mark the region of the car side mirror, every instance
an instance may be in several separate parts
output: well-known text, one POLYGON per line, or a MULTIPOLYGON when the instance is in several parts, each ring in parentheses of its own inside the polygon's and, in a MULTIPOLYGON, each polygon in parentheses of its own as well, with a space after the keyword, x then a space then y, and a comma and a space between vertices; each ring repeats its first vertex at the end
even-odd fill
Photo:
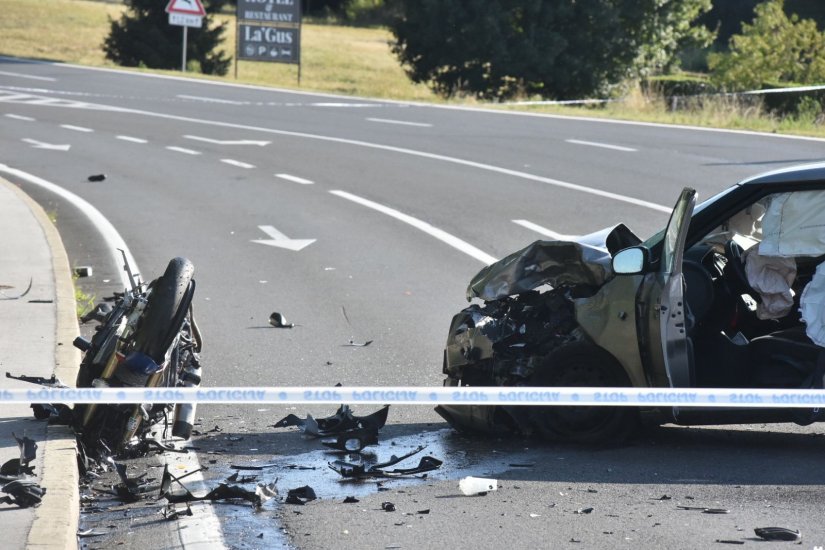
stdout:
POLYGON ((614 273, 619 274, 625 274, 629 275, 643 273, 649 265, 649 253, 647 248, 641 247, 632 247, 621 250, 613 257, 612 264, 614 273))

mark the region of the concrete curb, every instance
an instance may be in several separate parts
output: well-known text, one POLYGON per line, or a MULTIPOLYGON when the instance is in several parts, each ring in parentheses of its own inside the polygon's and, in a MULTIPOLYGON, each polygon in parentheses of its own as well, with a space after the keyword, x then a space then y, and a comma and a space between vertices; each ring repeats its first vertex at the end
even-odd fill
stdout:
MULTIPOLYGON (((49 426, 42 450, 44 463, 41 478, 41 485, 47 489, 41 505, 37 508, 34 521, 27 541, 27 548, 51 548, 58 549, 77 548, 77 535, 79 516, 79 479, 76 454, 76 439, 71 429, 65 426, 49 426)), ((44 231, 51 253, 55 287, 56 311, 56 324, 55 375, 63 382, 73 387, 81 359, 80 352, 71 344, 79 333, 72 275, 67 255, 58 231, 41 207, 18 187, 0 178, 0 183, 12 189, 29 208, 44 231)))

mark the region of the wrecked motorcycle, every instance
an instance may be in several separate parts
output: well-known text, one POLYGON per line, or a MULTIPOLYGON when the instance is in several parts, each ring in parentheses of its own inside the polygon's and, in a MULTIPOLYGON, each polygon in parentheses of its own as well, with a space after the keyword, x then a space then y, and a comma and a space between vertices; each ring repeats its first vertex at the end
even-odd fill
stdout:
MULTIPOLYGON (((195 290, 194 267, 188 259, 178 257, 171 260, 162 276, 147 284, 135 279, 124 253, 124 269, 128 276, 130 288, 114 296, 114 304, 101 303, 89 317, 101 322, 90 342, 79 336, 73 344, 84 353, 77 379, 77 387, 137 387, 158 388, 191 387, 200 385, 201 371, 198 354, 202 347, 202 339, 193 315, 192 303, 195 290)), ((90 404, 75 406, 74 425, 88 454, 99 456, 125 452, 137 440, 147 435, 151 427, 162 420, 167 420, 174 407, 173 436, 189 439, 193 427, 195 404, 90 404)))

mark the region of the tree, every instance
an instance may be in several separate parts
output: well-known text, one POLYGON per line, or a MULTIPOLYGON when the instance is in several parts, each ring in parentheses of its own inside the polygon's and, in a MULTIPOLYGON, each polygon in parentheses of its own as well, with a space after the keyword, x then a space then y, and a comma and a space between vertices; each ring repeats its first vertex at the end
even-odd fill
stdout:
MULTIPOLYGON (((125 0, 128 9, 121 17, 119 21, 110 20, 110 33, 104 41, 103 48, 107 58, 121 65, 128 66, 143 66, 160 69, 175 69, 181 67, 182 27, 169 24, 165 8, 168 3, 164 0, 125 0)), ((202 73, 222 75, 227 74, 231 58, 221 51, 213 51, 220 45, 225 29, 225 24, 214 26, 211 14, 221 6, 220 2, 215 5, 206 4, 207 15, 202 28, 192 28, 188 30, 187 59, 198 64, 202 73)))
POLYGON ((791 82, 801 84, 825 83, 825 34, 819 32, 815 21, 809 19, 801 20, 794 14, 789 17, 783 9, 783 0, 770 0, 755 7, 756 17, 751 24, 743 24, 742 33, 731 37, 728 53, 711 54, 708 59, 713 79, 730 90, 754 88, 766 83, 791 82))
POLYGON ((689 39, 705 45, 711 38, 707 29, 691 27, 690 22, 711 6, 709 0, 503 0, 398 0, 400 15, 389 25, 396 39, 393 49, 412 81, 426 83, 444 97, 464 92, 485 99, 505 99, 521 93, 553 98, 581 98, 606 93, 612 86, 639 73, 665 67, 672 63, 676 52, 689 39))

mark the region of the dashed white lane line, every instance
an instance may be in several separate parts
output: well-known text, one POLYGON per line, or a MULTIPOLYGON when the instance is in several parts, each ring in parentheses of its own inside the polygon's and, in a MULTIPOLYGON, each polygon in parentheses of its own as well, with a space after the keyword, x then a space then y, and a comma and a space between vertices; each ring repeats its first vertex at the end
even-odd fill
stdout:
POLYGON ((94 132, 94 130, 90 128, 85 127, 66 124, 61 124, 60 127, 68 130, 80 132, 89 133, 94 132))
POLYGON ((313 181, 302 178, 288 174, 275 174, 276 177, 289 181, 305 185, 309 185, 314 183, 313 181))
POLYGON ((182 99, 187 99, 205 102, 211 103, 215 103, 237 105, 244 105, 245 102, 206 97, 178 94, 180 95, 175 96, 182 99))
POLYGON ((388 119, 376 118, 368 118, 365 120, 373 122, 390 124, 411 126, 420 127, 431 127, 434 125, 427 123, 421 123, 405 121, 388 119))
POLYGON ((31 117, 20 115, 8 113, 4 115, 5 117, 17 120, 26 121, 35 121, 36 119, 31 117))
POLYGON ((173 146, 167 146, 166 149, 171 151, 178 152, 191 155, 201 155, 202 153, 198 151, 181 147, 173 146))
POLYGON ((148 143, 148 140, 140 138, 130 136, 122 135, 118 135, 117 134, 116 139, 129 142, 136 143, 144 144, 148 143))
POLYGON ((55 82, 58 80, 55 78, 30 75, 5 71, 0 71, 0 75, 37 80, 44 81, 55 82))
POLYGON ((573 139, 568 139, 564 141, 568 142, 567 143, 590 146, 614 150, 626 152, 637 152, 637 149, 621 146, 616 145, 597 142, 586 141, 573 139))
POLYGON ((573 235, 561 234, 534 223, 527 220, 511 220, 516 224, 555 240, 564 241, 574 240, 579 236, 573 235))
POLYGON ((250 169, 255 168, 255 165, 250 164, 239 161, 232 159, 220 159, 220 161, 226 164, 246 169, 250 169))
POLYGON ((472 257, 488 265, 494 263, 497 259, 472 245, 428 223, 394 209, 341 190, 331 190, 330 193, 387 215, 412 226, 472 257))

